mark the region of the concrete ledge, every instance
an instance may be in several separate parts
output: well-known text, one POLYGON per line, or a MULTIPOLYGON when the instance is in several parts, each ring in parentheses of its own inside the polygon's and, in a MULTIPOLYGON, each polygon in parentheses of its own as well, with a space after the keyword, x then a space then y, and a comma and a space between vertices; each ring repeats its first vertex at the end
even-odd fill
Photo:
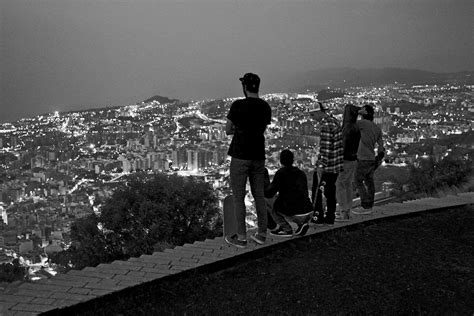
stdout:
POLYGON ((252 243, 245 249, 240 249, 227 245, 222 237, 188 244, 148 255, 144 255, 124 261, 115 261, 109 264, 101 264, 96 267, 87 267, 82 270, 72 270, 65 274, 61 274, 49 279, 33 283, 25 282, 17 287, 0 292, 0 315, 64 315, 73 311, 90 310, 91 305, 102 304, 112 296, 126 297, 139 287, 146 290, 158 286, 163 282, 175 280, 187 275, 213 272, 228 268, 238 263, 261 257, 282 244, 290 244, 301 239, 319 238, 338 229, 353 230, 377 222, 397 219, 401 217, 415 216, 423 212, 437 212, 450 208, 473 204, 474 198, 474 192, 439 198, 429 198, 410 201, 402 203, 393 203, 374 207, 374 213, 370 215, 353 215, 352 220, 347 222, 339 222, 332 226, 311 226, 306 236, 289 238, 283 238, 268 236, 265 246, 252 243))

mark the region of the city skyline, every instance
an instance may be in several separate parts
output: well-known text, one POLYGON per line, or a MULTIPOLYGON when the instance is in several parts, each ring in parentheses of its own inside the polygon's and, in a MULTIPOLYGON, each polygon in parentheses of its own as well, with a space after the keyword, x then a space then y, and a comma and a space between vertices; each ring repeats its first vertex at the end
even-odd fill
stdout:
POLYGON ((160 1, 90 0, 70 1, 46 0, 41 2, 22 0, 1 2, 2 57, 1 110, 0 123, 49 112, 79 110, 133 104, 156 94, 183 100, 242 96, 237 78, 244 72, 251 71, 261 74, 263 92, 274 92, 286 88, 282 83, 285 79, 306 71, 335 67, 374 68, 393 67, 410 68, 438 72, 454 72, 474 69, 471 15, 473 4, 469 1, 320 1, 316 2, 290 1, 160 1))

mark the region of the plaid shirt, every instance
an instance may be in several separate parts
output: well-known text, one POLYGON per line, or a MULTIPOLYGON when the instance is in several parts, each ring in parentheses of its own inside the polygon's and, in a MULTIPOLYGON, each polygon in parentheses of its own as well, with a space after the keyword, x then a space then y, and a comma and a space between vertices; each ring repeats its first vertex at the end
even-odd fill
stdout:
POLYGON ((343 171, 344 158, 343 153, 342 129, 337 119, 331 116, 327 116, 323 118, 322 122, 320 138, 320 146, 319 161, 323 166, 323 171, 330 173, 339 173, 343 171))

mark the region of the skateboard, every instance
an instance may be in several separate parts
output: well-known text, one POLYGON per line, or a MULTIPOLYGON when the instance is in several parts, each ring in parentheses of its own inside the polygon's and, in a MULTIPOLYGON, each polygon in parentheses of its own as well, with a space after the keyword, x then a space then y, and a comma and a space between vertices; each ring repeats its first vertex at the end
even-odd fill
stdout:
MULTIPOLYGON (((314 214, 313 219, 316 220, 319 213, 316 212, 317 208, 318 196, 319 192, 321 192, 322 208, 324 216, 326 213, 327 208, 327 204, 324 190, 325 190, 326 181, 322 181, 322 169, 317 167, 313 175, 317 177, 318 182, 317 186, 313 186, 313 189, 312 196, 314 196, 313 200, 313 204, 314 214)), ((314 178, 313 176, 313 180, 314 182, 314 178)))
POLYGON ((231 236, 237 233, 237 224, 235 218, 233 200, 233 195, 231 194, 224 198, 223 205, 223 216, 224 220, 223 227, 223 232, 224 236, 231 236))

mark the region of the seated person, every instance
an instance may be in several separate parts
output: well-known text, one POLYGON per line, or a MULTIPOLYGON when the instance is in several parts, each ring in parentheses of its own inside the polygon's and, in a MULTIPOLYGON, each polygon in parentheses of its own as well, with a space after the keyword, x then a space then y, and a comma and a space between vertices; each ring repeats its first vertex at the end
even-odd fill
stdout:
POLYGON ((272 217, 278 225, 277 229, 271 231, 270 234, 277 236, 290 237, 293 235, 293 230, 287 219, 291 220, 297 224, 297 228, 294 235, 305 235, 309 227, 308 223, 311 217, 313 210, 312 204, 308 194, 307 178, 304 172, 293 165, 294 156, 291 151, 284 149, 280 155, 280 162, 282 166, 276 173, 271 184, 267 168, 265 171, 265 198, 273 198, 277 192, 279 193, 273 205, 271 213, 272 217))

